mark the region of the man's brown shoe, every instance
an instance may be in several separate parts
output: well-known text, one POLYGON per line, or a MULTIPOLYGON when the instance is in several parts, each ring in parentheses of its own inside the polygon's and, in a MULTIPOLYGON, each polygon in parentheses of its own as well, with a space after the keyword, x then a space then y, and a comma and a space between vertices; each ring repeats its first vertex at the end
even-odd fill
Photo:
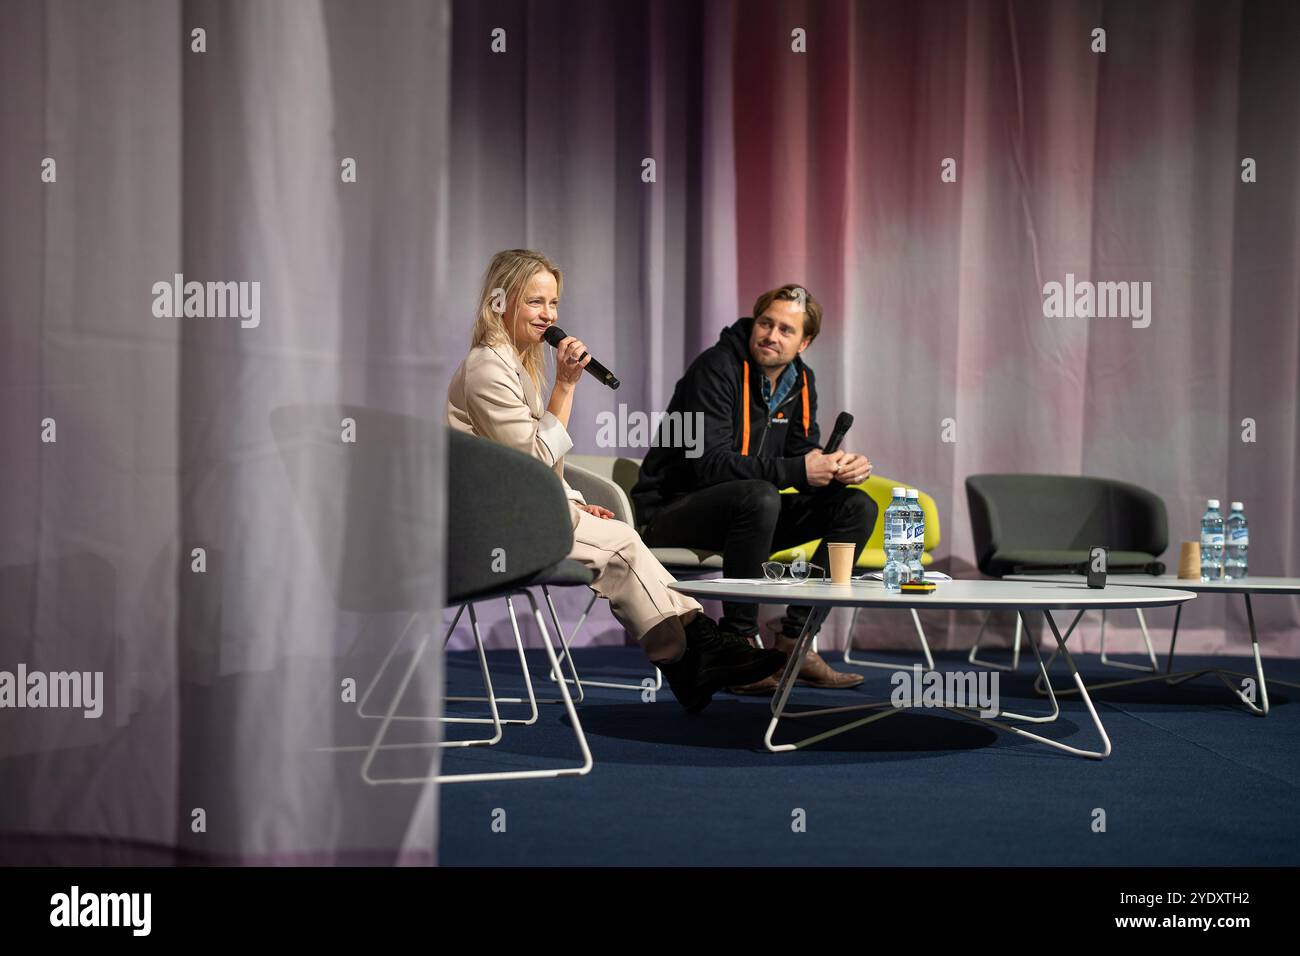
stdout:
MULTIPOLYGON (((762 680, 748 684, 726 688, 728 692, 739 695, 766 696, 772 696, 779 687, 780 679, 783 669, 779 669, 762 680)), ((761 647, 756 636, 752 636, 745 639, 754 647, 761 647)), ((784 651, 782 653, 788 658, 788 652, 784 651)))
MULTIPOLYGON (((825 689, 845 689, 859 685, 865 680, 862 674, 840 672, 834 669, 816 652, 810 648, 803 658, 797 680, 799 684, 825 689)), ((775 648, 788 655, 794 651, 797 640, 778 634, 775 639, 775 648)))
POLYGON ((758 682, 741 686, 726 688, 730 692, 738 695, 771 696, 777 691, 780 681, 780 671, 758 682))
MULTIPOLYGON (((823 689, 844 689, 856 686, 864 681, 863 675, 836 671, 816 652, 809 649, 802 661, 797 683, 823 689)), ((776 673, 760 681, 746 685, 727 688, 730 692, 739 695, 770 696, 779 688, 780 673, 776 673)), ((773 646, 787 656, 795 650, 796 640, 777 633, 773 646)))

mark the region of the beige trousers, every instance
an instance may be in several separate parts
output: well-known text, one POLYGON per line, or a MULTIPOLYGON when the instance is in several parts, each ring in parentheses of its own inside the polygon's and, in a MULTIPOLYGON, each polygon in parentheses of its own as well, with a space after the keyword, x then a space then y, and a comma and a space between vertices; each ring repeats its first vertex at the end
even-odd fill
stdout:
POLYGON ((650 660, 675 660, 685 645, 680 616, 701 610, 700 604, 692 598, 671 589, 668 585, 675 580, 656 559, 635 530, 621 520, 599 518, 583 510, 571 501, 570 505, 575 541, 568 558, 578 561, 596 573, 592 588, 609 601, 615 618, 639 642, 650 660))

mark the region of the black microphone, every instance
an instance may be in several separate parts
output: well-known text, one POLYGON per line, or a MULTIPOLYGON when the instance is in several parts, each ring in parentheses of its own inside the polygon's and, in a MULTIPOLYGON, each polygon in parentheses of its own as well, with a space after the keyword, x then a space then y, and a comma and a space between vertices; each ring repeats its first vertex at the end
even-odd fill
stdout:
POLYGON ((823 449, 823 454, 829 455, 836 451, 853 423, 854 419, 849 412, 841 412, 837 418, 831 433, 823 449))
MULTIPOLYGON (((619 389, 620 381, 607 369, 593 357, 585 367, 586 370, 604 384, 613 389, 619 389)), ((569 335, 556 325, 551 325, 544 331, 544 340, 554 348, 558 348, 560 342, 569 335)), ((579 357, 579 361, 590 353, 584 352, 579 357)))

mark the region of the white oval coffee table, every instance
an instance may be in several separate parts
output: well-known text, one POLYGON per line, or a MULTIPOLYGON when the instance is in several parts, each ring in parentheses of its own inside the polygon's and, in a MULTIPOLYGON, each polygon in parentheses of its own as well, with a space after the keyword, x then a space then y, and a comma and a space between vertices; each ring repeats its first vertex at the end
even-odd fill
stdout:
MULTIPOLYGON (((1165 589, 1174 588, 1199 594, 1242 594, 1245 603, 1255 667, 1254 675, 1217 667, 1174 673, 1172 668, 1181 613, 1180 605, 1175 615, 1165 673, 1161 675, 1143 621, 1142 626, 1152 666, 1145 669, 1152 676, 1095 684, 1094 690, 1161 680, 1173 685, 1210 673, 1215 674, 1242 703, 1256 715, 1266 716, 1269 711, 1267 680, 1264 673, 1251 600, 1252 595, 1300 595, 1300 578, 1282 577, 1252 577, 1211 581, 1187 580, 1171 575, 1120 574, 1107 576, 1107 591, 1112 586, 1165 589), (1244 692, 1227 679, 1228 675, 1255 679, 1260 697, 1258 705, 1244 692)), ((1004 581, 1029 582, 1076 585, 1085 580, 1082 576, 1070 574, 1027 574, 1005 576, 1004 581)), ((1132 664, 1115 664, 1105 660, 1103 628, 1102 663, 1137 669, 1132 664)), ((1297 688, 1300 684, 1273 679, 1273 683, 1297 688)), ((1036 686, 1046 683, 1044 675, 1036 680, 1036 686)), ((1049 669, 1054 658, 1054 653, 1047 663, 1049 669)), ((1061 693, 1074 693, 1067 689, 1061 693)))
MULTIPOLYGON (((1000 718, 1030 723, 1051 723, 1061 711, 1049 682, 1047 688, 1053 709, 1050 715, 1034 716, 1016 714, 998 709, 989 717, 980 716, 975 708, 946 701, 937 705, 976 722, 985 722, 1076 756, 1103 759, 1113 747, 1050 612, 1054 610, 1120 609, 1177 606, 1196 597, 1190 590, 1114 585, 1092 590, 1084 584, 1018 581, 960 580, 940 582, 932 594, 890 594, 879 581, 857 581, 839 586, 822 580, 787 586, 761 580, 723 579, 674 582, 673 589, 696 598, 765 604, 796 604, 812 608, 771 702, 772 717, 763 740, 767 750, 774 752, 795 750, 905 710, 913 705, 897 706, 891 701, 819 709, 787 714, 785 708, 796 677, 813 638, 831 610, 838 607, 975 610, 1015 610, 1023 621, 1026 612, 1042 612, 1072 673, 1076 685, 1104 747, 1095 751, 1076 748, 1004 722, 1000 718), (792 743, 774 744, 773 737, 781 718, 794 719, 826 714, 890 708, 792 743)), ((1035 641, 1031 642, 1044 681, 1047 672, 1035 641)))

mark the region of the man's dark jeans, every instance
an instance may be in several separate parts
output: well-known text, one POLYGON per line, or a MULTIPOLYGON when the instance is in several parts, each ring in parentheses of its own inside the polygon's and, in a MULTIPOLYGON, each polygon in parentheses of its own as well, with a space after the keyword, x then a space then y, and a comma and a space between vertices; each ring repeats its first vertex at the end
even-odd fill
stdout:
MULTIPOLYGON (((722 552, 725 577, 763 578, 761 565, 774 553, 821 537, 821 544, 808 560, 829 572, 828 542, 853 542, 855 564, 872 532, 879 510, 869 494, 836 481, 807 493, 781 495, 773 484, 760 480, 737 480, 708 487, 673 500, 658 512, 643 533, 643 540, 649 547, 685 547, 722 552)), ((721 628, 746 637, 757 634, 758 606, 752 603, 725 602, 721 628)), ((782 634, 797 638, 805 623, 811 608, 791 605, 781 623, 782 634)))

